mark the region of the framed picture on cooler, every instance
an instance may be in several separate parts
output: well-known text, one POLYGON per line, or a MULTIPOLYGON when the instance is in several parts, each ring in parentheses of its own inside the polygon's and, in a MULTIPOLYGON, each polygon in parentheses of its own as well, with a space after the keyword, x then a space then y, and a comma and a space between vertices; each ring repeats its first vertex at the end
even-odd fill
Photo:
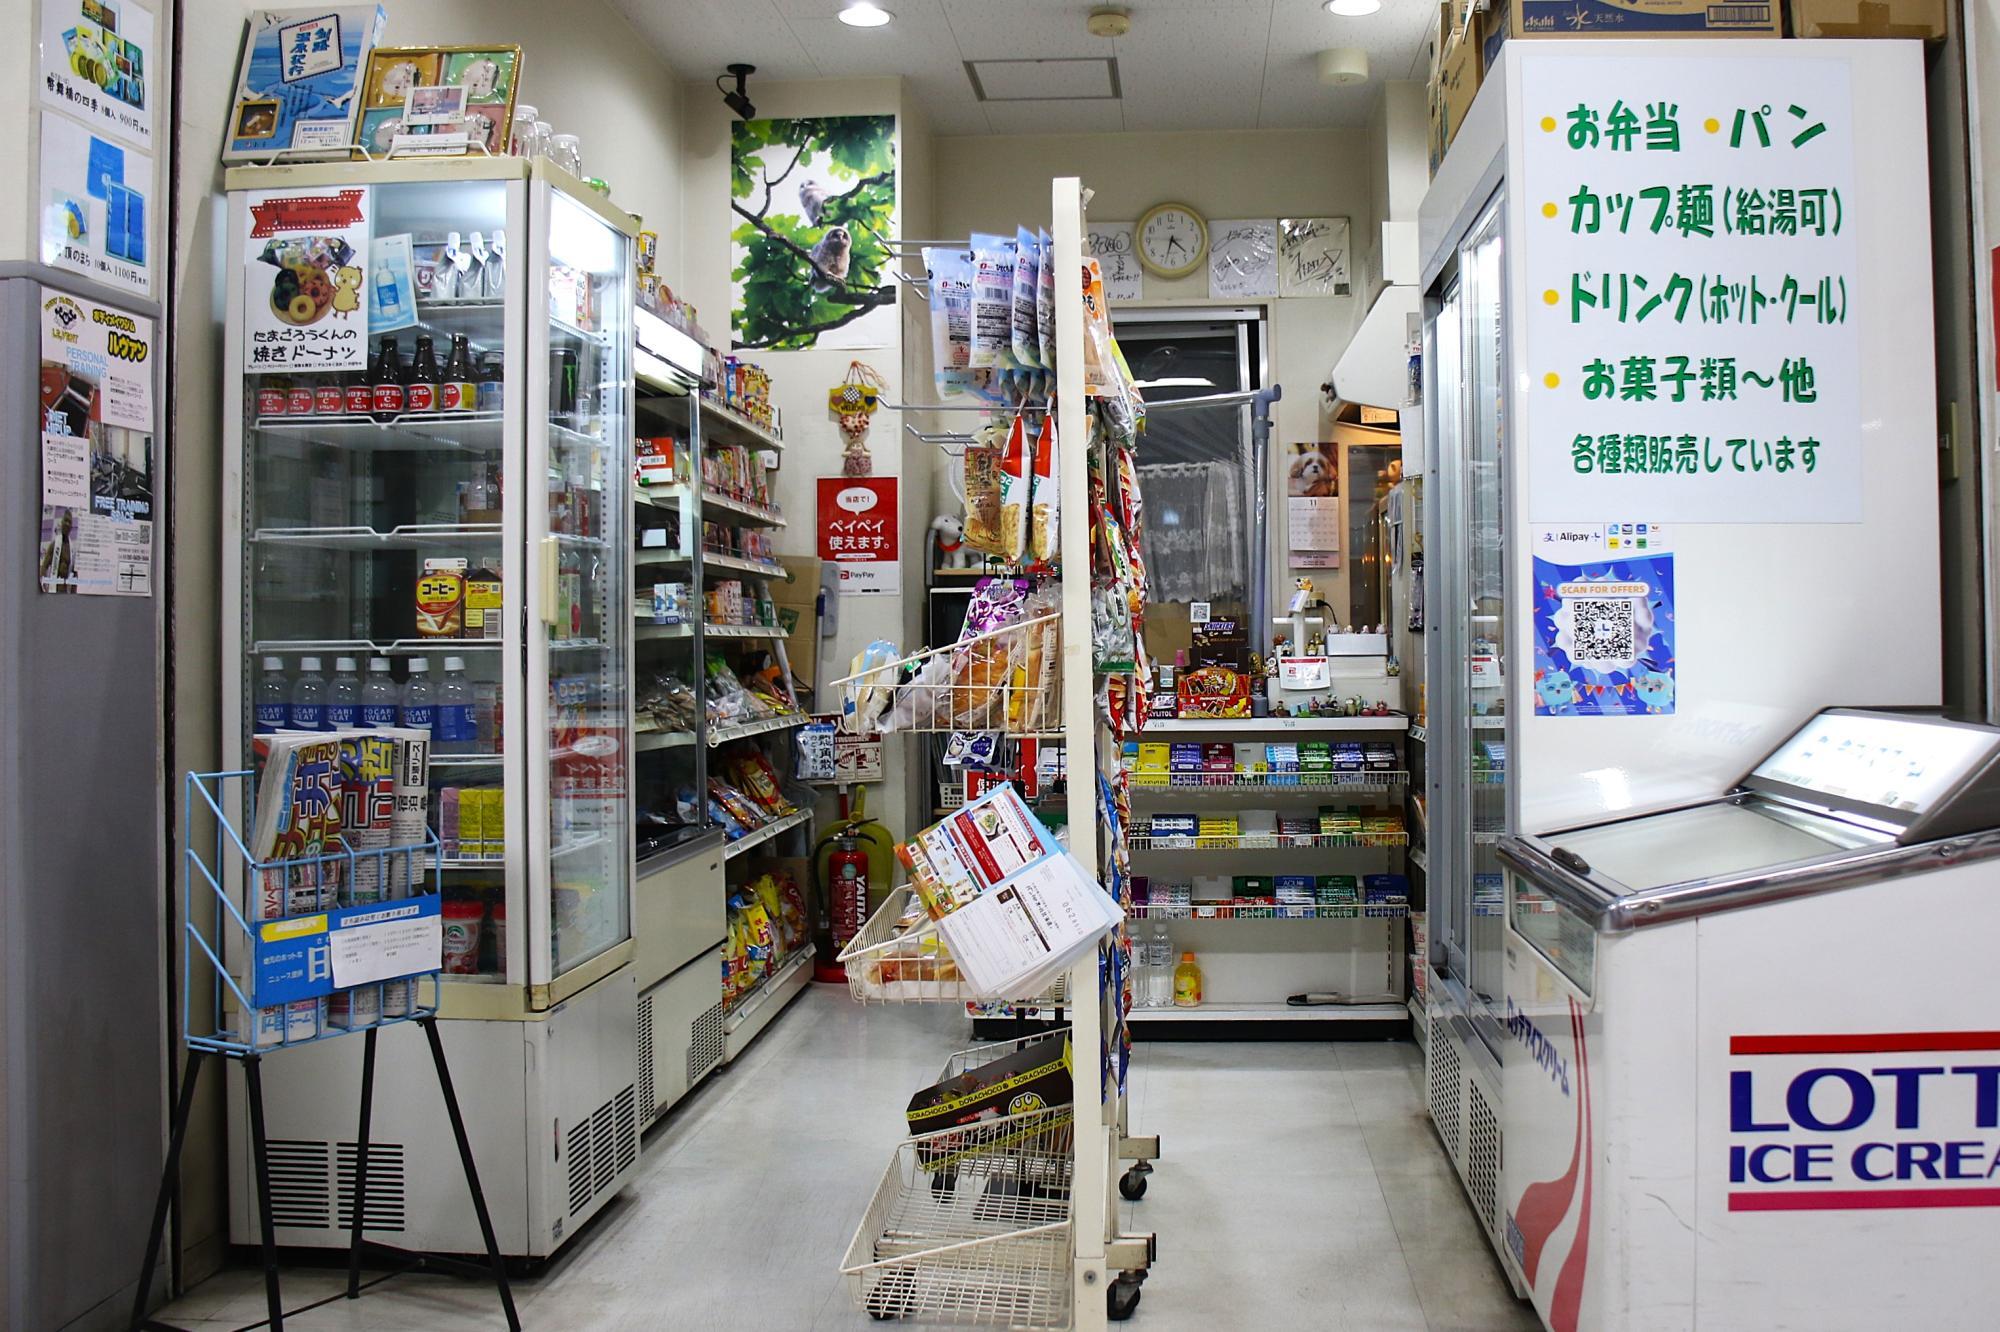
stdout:
POLYGON ((369 154, 380 156, 400 151, 426 155, 505 154, 517 95, 522 56, 519 46, 489 47, 451 46, 443 47, 377 47, 370 51, 362 92, 360 145, 369 154), (424 138, 439 138, 436 144, 421 144, 424 138))

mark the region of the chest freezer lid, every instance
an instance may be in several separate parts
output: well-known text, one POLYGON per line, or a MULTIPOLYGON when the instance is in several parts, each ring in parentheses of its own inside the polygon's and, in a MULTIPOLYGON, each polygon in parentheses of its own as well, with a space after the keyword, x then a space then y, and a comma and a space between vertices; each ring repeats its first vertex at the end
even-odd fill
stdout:
POLYGON ((2000 728, 1948 720, 1935 714, 1833 707, 1817 714, 1761 762, 1741 783, 1745 789, 1810 809, 1823 810, 1881 829, 1906 845, 2000 826, 2000 728))

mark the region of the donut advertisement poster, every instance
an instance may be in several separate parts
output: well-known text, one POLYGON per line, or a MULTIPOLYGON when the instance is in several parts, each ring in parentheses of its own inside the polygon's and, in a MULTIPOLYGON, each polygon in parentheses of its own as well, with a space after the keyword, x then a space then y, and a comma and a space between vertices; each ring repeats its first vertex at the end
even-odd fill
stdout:
POLYGON ((369 191, 365 188, 255 192, 247 195, 244 293, 247 339, 245 372, 358 370, 366 367, 368 324, 363 296, 371 235, 369 191))

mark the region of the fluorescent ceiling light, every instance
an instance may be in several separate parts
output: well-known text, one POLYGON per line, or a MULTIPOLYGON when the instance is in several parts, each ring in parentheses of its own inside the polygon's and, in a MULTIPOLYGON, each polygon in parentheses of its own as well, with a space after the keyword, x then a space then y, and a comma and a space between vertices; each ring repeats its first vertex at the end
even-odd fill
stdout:
POLYGON ((843 23, 857 27, 878 27, 888 24, 894 16, 891 12, 865 0, 856 0, 841 9, 838 16, 843 23))
POLYGON ((1336 15, 1346 17, 1361 17, 1373 14, 1381 9, 1381 0, 1326 0, 1326 10, 1336 15))

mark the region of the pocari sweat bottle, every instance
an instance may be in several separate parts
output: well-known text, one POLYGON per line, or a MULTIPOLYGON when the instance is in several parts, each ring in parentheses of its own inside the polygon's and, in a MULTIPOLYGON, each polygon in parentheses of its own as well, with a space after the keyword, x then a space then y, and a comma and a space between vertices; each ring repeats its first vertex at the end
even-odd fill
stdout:
POLYGON ((385 729, 397 726, 400 706, 400 691, 390 674, 391 666, 389 659, 375 656, 369 661, 368 678, 361 692, 361 726, 373 729, 385 729))
POLYGON ((419 657, 412 660, 409 667, 410 674, 401 694, 398 723, 402 727, 417 730, 430 735, 435 724, 435 693, 428 675, 428 662, 426 658, 419 657))
POLYGON ((359 725, 361 693, 361 684, 358 676, 356 658, 339 656, 336 660, 336 670, 328 685, 325 711, 326 729, 334 731, 352 730, 359 725))
POLYGON ((285 727, 289 719, 290 689, 285 677, 281 657, 270 656, 262 659, 262 674, 256 683, 254 695, 254 731, 260 734, 273 733, 285 727))
POLYGON ((444 661, 444 674, 436 692, 435 716, 432 736, 434 753, 459 754, 477 752, 476 693, 466 677, 463 657, 447 656, 444 661))
POLYGON ((304 657, 301 661, 301 673, 293 683, 290 702, 289 725, 294 730, 320 731, 325 729, 325 707, 327 696, 327 680, 321 673, 320 659, 316 657, 304 657))

